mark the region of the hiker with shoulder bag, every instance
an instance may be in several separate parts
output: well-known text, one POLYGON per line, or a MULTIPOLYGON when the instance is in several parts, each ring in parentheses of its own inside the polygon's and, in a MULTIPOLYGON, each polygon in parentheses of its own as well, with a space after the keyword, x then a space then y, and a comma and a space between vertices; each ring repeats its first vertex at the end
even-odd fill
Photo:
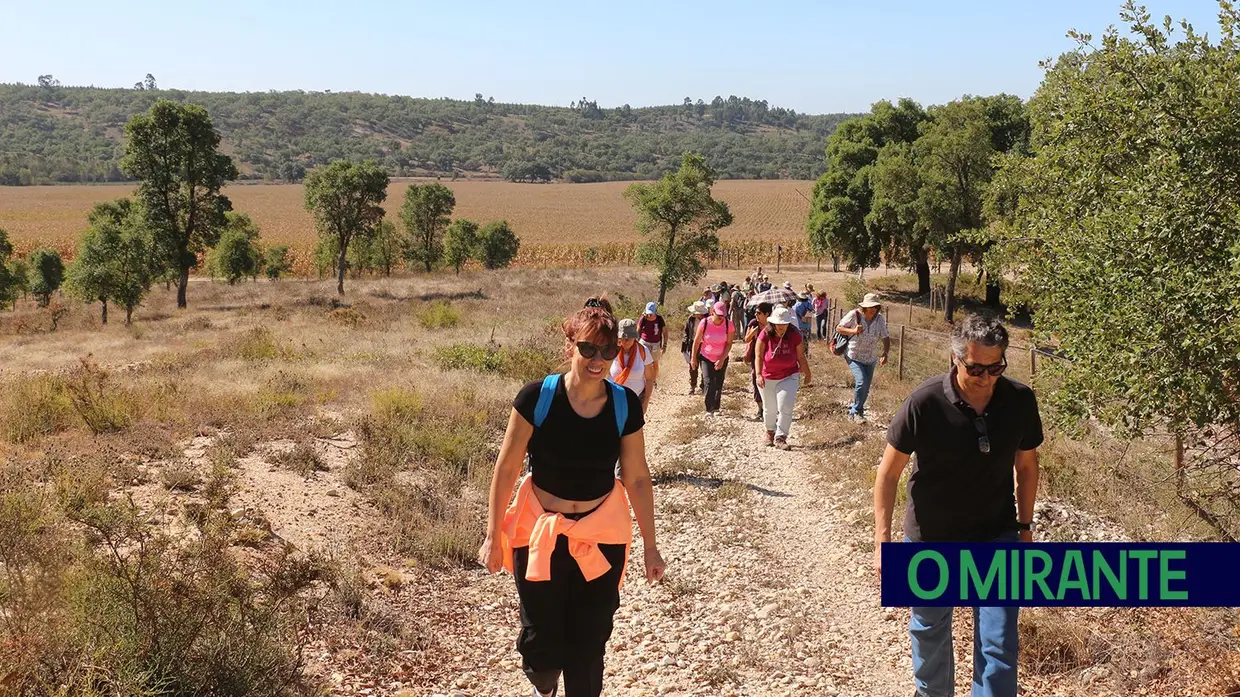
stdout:
POLYGON ((757 380, 756 346, 760 333, 766 330, 769 318, 773 310, 773 303, 759 303, 754 309, 754 319, 750 320, 746 326, 744 363, 749 368, 754 399, 757 405, 757 411, 756 420, 762 421, 763 417, 763 399, 761 390, 758 385, 757 380))
POLYGON ((845 356, 854 378, 854 398, 848 413, 849 420, 855 422, 866 421, 865 405, 873 380, 877 365, 886 365, 890 346, 890 339, 885 319, 881 313, 881 302, 876 294, 870 293, 865 295, 862 301, 855 310, 849 312, 838 324, 832 344, 832 353, 845 356), (880 339, 882 343, 881 355, 878 347, 880 339))

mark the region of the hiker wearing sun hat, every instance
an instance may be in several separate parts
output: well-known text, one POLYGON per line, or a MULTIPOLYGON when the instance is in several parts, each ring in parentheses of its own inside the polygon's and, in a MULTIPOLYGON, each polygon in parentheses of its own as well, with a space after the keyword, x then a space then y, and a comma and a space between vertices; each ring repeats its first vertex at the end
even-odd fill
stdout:
POLYGON ((691 356, 691 369, 696 369, 700 362, 705 372, 705 408, 708 416, 715 416, 721 405, 722 393, 730 351, 735 335, 735 326, 728 317, 728 305, 720 300, 714 304, 711 316, 698 324, 691 356))
POLYGON ((800 387, 810 385, 812 378, 805 352, 805 342, 800 332, 794 328, 792 310, 778 305, 768 319, 767 326, 758 336, 754 353, 756 382, 762 393, 763 417, 766 428, 766 445, 789 451, 788 438, 797 393, 800 387))
POLYGON ((854 399, 848 413, 849 421, 865 421, 865 404, 873 381, 876 365, 886 365, 890 344, 890 339, 886 322, 881 312, 881 302, 877 294, 867 292, 857 309, 848 313, 836 327, 839 334, 850 337, 845 355, 854 379, 854 399), (880 339, 882 343, 881 356, 878 347, 880 339))
POLYGON ((700 385, 703 392, 705 391, 704 384, 700 379, 698 369, 692 353, 698 325, 709 313, 708 305, 704 301, 698 300, 687 308, 689 315, 684 326, 684 331, 681 348, 681 353, 689 367, 690 388, 689 395, 693 395, 700 385))

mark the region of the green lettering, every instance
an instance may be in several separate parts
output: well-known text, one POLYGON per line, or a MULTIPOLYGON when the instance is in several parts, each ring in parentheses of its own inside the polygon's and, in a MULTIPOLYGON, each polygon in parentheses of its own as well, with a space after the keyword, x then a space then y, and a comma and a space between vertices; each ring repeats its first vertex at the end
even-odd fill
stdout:
POLYGON ((1021 599, 1020 592, 1020 550, 1010 550, 1010 562, 1011 566, 1010 581, 1010 591, 1008 595, 1008 599, 1017 600, 1021 599))
POLYGON ((1122 549, 1120 553, 1119 570, 1118 578, 1101 550, 1094 550, 1092 559, 1093 575, 1092 573, 1093 595, 1094 599, 1101 599, 1101 576, 1105 576, 1109 584, 1116 595, 1117 599, 1122 601, 1127 599, 1127 552, 1122 549))
POLYGON ((984 582, 980 578, 979 571, 971 552, 964 550, 961 559, 962 572, 961 577, 960 595, 961 601, 970 598, 969 591, 970 586, 977 590, 976 600, 988 600, 992 586, 997 578, 999 600, 1006 600, 1006 559, 1004 553, 1000 551, 993 555, 984 582))
POLYGON ((1051 572, 1051 558, 1049 554, 1040 550, 1033 549, 1024 551, 1024 562, 1026 573, 1024 583, 1024 600, 1034 600, 1033 587, 1036 583, 1041 589, 1042 598, 1049 599, 1055 597, 1045 581, 1051 572), (1035 571, 1033 563, 1035 559, 1042 562, 1042 568, 1035 571))
POLYGON ((1159 553, 1160 569, 1160 600, 1187 600, 1189 596, 1188 591, 1173 591, 1169 589, 1169 581, 1176 580, 1186 580, 1186 571, 1182 570, 1172 571, 1169 567, 1170 560, 1175 559, 1184 560, 1186 556, 1186 550, 1164 550, 1159 553))
POLYGON ((1158 552, 1153 550, 1133 550, 1129 552, 1129 558, 1139 560, 1139 572, 1138 576, 1139 584, 1139 593, 1138 598, 1144 600, 1149 599, 1149 562, 1158 556, 1158 552))
POLYGON ((919 598, 925 600, 933 600, 940 597, 949 584, 949 574, 947 562, 943 556, 933 550, 921 550, 913 555, 908 570, 908 581, 910 589, 919 598), (939 566, 939 583, 933 590, 928 592, 920 586, 917 576, 917 570, 920 562, 929 558, 939 566))
POLYGON ((1081 600, 1087 601, 1091 599, 1081 551, 1077 550, 1068 550, 1065 555, 1064 564, 1061 570, 1056 599, 1063 600, 1069 589, 1078 591, 1081 595, 1081 600), (1070 574, 1074 578, 1069 578, 1070 574))

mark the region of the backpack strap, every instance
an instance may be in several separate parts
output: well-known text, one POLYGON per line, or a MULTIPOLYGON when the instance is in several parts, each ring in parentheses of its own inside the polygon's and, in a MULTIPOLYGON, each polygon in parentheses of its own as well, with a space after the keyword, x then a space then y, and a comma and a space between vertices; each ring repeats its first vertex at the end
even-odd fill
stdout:
POLYGON ((623 436, 624 428, 627 422, 629 406, 625 388, 609 380, 606 381, 612 393, 616 423, 619 435, 623 436))
POLYGON ((534 414, 534 428, 540 427, 545 420, 549 412, 553 399, 561 378, 560 374, 553 374, 545 377, 540 391, 534 414))

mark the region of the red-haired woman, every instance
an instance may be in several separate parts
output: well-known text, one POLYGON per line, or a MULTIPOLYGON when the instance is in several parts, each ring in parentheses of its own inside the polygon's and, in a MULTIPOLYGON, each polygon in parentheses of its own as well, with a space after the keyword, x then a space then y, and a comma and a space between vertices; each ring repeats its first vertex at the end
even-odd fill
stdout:
POLYGON ((491 573, 503 566, 514 573, 520 604, 521 629, 517 642, 524 670, 538 696, 554 695, 562 673, 565 692, 573 697, 593 697, 601 694, 605 645, 611 633, 631 541, 630 504, 643 538, 645 578, 651 583, 661 580, 666 567, 655 542, 653 489, 645 455, 643 406, 635 393, 606 381, 611 362, 618 355, 617 320, 605 308, 593 303, 568 318, 563 325, 568 372, 525 385, 517 395, 491 483, 487 534, 478 559, 491 573), (522 481, 512 505, 507 504, 528 452, 531 474, 522 481), (613 475, 618 458, 621 478, 613 475))

